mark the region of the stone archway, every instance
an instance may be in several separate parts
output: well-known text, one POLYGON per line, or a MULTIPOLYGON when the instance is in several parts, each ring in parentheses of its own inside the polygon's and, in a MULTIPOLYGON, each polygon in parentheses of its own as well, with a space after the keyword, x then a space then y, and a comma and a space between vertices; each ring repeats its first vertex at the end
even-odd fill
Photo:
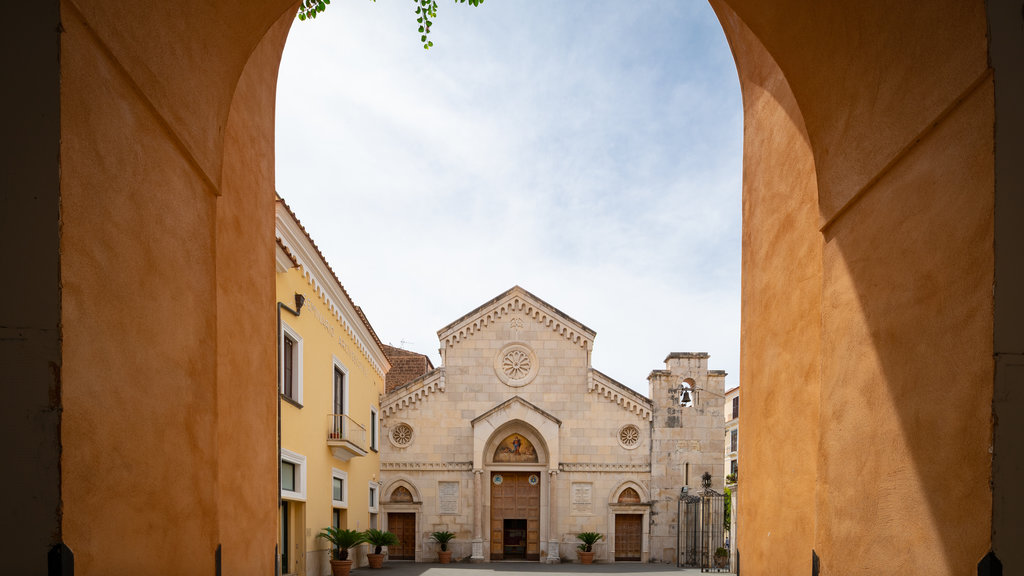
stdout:
POLYGON ((550 483, 548 471, 550 463, 549 439, 533 426, 518 418, 509 418, 495 428, 483 446, 483 475, 486 485, 481 502, 486 502, 486 558, 490 560, 508 560, 515 559, 535 561, 541 560, 542 526, 545 534, 550 533, 550 483))
MULTIPOLYGON (((1013 524, 1021 510, 1019 457, 991 425, 993 408, 1019 415, 1021 380, 1019 307, 1005 305, 1020 284, 1006 271, 1023 269, 1013 241, 1022 210, 1014 200, 1023 173, 1014 155, 1024 128, 1010 108, 1019 102, 1019 6, 1011 2, 863 3, 828 6, 802 1, 712 0, 733 47, 745 96, 743 346, 745 431, 764 440, 744 454, 744 493, 763 503, 780 490, 819 495, 787 508, 769 506, 743 525, 738 544, 752 573, 794 573, 804 569, 809 550, 846 571, 884 572, 870 562, 909 537, 916 541, 908 563, 928 573, 966 573, 991 546, 1011 571, 1023 564, 1013 524), (913 503, 929 522, 896 521, 882 529, 848 498, 864 489, 887 496, 877 503, 884 514, 913 503), (926 403, 932 381, 961 382, 942 403, 926 403), (823 431, 814 422, 867 421, 872 426, 823 431), (782 539, 744 541, 780 526, 795 527, 782 539), (828 521, 840 511, 847 520, 841 526, 828 521), (850 451, 866 444, 887 449, 850 451)), ((293 4, 289 1, 81 2, 50 0, 33 7, 33 17, 10 23, 8 32, 21 49, 10 55, 14 104, 6 115, 33 119, 12 159, 12 208, 27 224, 9 229, 29 279, 10 288, 29 311, 15 318, 17 337, 4 339, 18 386, 9 401, 19 415, 15 452, 33 455, 11 514, 34 521, 12 539, 14 572, 42 572, 43 551, 62 543, 74 550, 79 572, 203 572, 216 557, 227 573, 266 571, 274 539, 274 509, 263 504, 274 491, 274 398, 246 391, 273 390, 273 348, 261 343, 240 344, 232 334, 273 331, 263 312, 274 300, 257 273, 272 268, 269 225, 260 207, 272 204, 273 83, 293 4), (125 438, 134 447, 210 438, 214 444, 154 462, 148 449, 114 449, 125 438), (160 402, 160 422, 137 417, 131 407, 160 402), (142 529, 155 513, 181 519, 162 530, 142 529), (251 174, 261 184, 251 190, 230 174, 251 174), (173 503, 186 501, 195 513, 179 518, 173 503), (149 482, 162 484, 158 495, 134 489, 149 482), (147 250, 169 255, 158 267, 151 264, 147 250), (96 468, 107 471, 102 486, 89 481, 96 468), (139 549, 153 551, 140 559, 123 553, 139 549)))

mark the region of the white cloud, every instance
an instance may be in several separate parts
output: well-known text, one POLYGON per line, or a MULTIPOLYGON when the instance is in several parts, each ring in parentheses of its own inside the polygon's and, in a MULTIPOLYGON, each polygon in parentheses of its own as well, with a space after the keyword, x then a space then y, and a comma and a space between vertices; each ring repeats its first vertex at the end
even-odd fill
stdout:
POLYGON ((569 0, 532 4, 493 1, 476 8, 442 2, 432 32, 435 48, 425 52, 418 44, 411 1, 337 1, 315 22, 294 23, 279 78, 277 188, 295 210, 384 341, 436 355, 436 330, 517 283, 598 331, 593 366, 646 393, 646 375, 671 351, 708 351, 712 367, 730 371, 728 385, 738 384, 741 106, 736 74, 722 33, 708 5, 667 1, 635 3, 569 0))

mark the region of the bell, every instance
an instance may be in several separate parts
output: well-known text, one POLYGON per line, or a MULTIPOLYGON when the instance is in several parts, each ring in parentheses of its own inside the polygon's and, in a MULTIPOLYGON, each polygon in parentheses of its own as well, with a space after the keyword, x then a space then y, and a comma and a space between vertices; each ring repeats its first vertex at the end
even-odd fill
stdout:
POLYGON ((680 402, 680 403, 685 405, 690 403, 691 399, 689 391, 684 391, 681 397, 680 402))

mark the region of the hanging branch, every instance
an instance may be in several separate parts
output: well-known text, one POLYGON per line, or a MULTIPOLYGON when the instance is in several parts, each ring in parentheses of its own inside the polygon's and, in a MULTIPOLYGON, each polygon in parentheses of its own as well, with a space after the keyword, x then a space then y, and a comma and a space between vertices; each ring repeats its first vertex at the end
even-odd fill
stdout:
MULTIPOLYGON (((437 12, 437 2, 433 0, 414 0, 417 4, 416 10, 418 30, 423 48, 428 49, 433 46, 433 42, 429 39, 430 29, 437 12)), ((324 12, 331 0, 301 0, 297 16, 300 21, 316 18, 318 14, 324 12)), ((456 3, 468 4, 472 6, 479 6, 485 0, 455 0, 456 3)))

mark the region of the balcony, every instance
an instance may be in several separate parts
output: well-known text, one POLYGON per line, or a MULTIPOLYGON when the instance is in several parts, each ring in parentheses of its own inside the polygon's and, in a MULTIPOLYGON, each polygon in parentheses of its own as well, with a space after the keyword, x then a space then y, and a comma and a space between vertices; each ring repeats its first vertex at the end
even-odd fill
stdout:
POLYGON ((365 456, 368 452, 364 447, 366 443, 366 429, 344 414, 328 414, 328 421, 327 444, 335 458, 343 461, 347 461, 354 457, 365 456))

